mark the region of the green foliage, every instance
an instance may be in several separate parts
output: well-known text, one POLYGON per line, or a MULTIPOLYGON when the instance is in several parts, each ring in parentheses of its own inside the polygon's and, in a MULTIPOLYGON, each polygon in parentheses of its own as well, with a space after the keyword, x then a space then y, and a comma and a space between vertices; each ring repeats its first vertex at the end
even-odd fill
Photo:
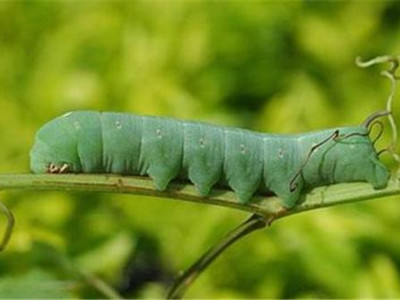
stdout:
POLYGON ((34 298, 47 299, 62 298, 67 299, 71 297, 71 295, 68 291, 71 282, 63 282, 58 280, 52 275, 40 270, 33 269, 23 275, 12 277, 3 277, 0 283, 0 294, 5 296, 10 299, 19 299, 34 298))
MULTIPOLYGON (((294 133, 334 126, 360 124, 369 113, 384 108, 389 86, 388 81, 378 76, 378 67, 364 70, 355 67, 354 60, 357 55, 367 58, 382 54, 399 54, 399 6, 398 2, 317 2, 165 1, 5 1, 0 3, 0 168, 3 173, 28 172, 28 154, 36 130, 46 121, 69 110, 88 109, 168 116, 199 120, 269 132, 294 133)), ((188 266, 225 232, 246 217, 244 213, 217 207, 122 195, 12 192, 0 195, 17 217, 16 229, 9 246, 0 256, 0 296, 10 298, 104 298, 92 277, 103 280, 127 297, 163 297, 166 286, 178 271, 188 266)), ((188 292, 188 297, 232 298, 236 297, 289 298, 400 298, 400 247, 396 237, 400 223, 400 211, 395 198, 375 202, 350 205, 300 215, 277 222, 271 228, 248 237, 220 257, 188 292)), ((391 137, 388 133, 379 144, 383 148, 391 137)), ((395 104, 395 119, 400 120, 399 105, 395 104)))

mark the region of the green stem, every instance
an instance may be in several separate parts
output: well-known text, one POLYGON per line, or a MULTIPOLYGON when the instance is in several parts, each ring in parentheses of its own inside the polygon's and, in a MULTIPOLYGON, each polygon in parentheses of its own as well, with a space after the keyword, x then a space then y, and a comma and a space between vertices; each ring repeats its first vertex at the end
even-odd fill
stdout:
POLYGON ((1 174, 0 179, 0 190, 13 189, 36 190, 53 190, 99 192, 121 193, 175 199, 200 203, 210 204, 234 208, 258 214, 268 219, 272 216, 276 219, 285 216, 309 210, 342 204, 378 198, 400 194, 400 184, 398 175, 390 180, 386 189, 374 190, 369 183, 348 183, 316 188, 305 194, 303 202, 290 210, 286 210, 281 204, 280 199, 274 196, 270 197, 255 196, 251 203, 243 204, 239 203, 234 193, 226 190, 213 190, 209 197, 201 197, 194 186, 190 184, 184 184, 172 183, 167 190, 163 191, 156 190, 151 180, 146 177, 83 174, 75 175, 71 174, 65 175, 43 174, 1 174))

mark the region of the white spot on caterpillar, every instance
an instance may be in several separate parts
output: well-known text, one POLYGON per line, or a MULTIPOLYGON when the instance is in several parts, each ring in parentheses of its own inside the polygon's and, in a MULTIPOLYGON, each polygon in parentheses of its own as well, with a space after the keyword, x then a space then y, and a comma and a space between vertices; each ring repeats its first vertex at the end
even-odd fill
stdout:
POLYGON ((246 153, 246 149, 244 144, 241 144, 240 147, 241 153, 244 154, 246 153))
POLYGON ((162 134, 161 129, 157 129, 156 132, 156 133, 158 137, 158 138, 162 138, 162 134))
POLYGON ((121 129, 122 127, 122 125, 120 121, 116 121, 115 124, 117 129, 121 129))
POLYGON ((278 151, 278 156, 279 158, 283 158, 284 156, 284 152, 282 148, 279 148, 278 151))
POLYGON ((79 130, 80 128, 81 127, 79 122, 77 121, 76 120, 73 124, 76 130, 79 130))
POLYGON ((199 141, 200 147, 203 148, 205 147, 205 142, 203 138, 200 138, 199 141))

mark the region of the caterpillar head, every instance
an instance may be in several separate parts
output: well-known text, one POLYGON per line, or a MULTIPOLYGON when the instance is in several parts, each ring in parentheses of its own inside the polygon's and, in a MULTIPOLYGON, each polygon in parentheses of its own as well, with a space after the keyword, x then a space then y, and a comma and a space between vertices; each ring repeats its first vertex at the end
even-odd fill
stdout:
POLYGON ((35 141, 30 153, 30 166, 33 173, 72 173, 79 172, 81 168, 81 164, 78 157, 76 149, 76 138, 67 131, 62 125, 62 118, 56 118, 43 126, 36 134, 35 141))

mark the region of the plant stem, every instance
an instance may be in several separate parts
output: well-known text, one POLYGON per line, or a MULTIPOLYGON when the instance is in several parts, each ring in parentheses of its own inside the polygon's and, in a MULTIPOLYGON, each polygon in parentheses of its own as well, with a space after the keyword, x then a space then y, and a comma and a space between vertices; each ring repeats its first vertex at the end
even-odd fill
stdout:
POLYGON ((268 220, 272 215, 275 219, 301 212, 336 205, 378 198, 400 194, 400 184, 398 175, 392 178, 385 189, 375 190, 367 183, 349 183, 315 188, 305 195, 302 203, 289 210, 285 209, 281 204, 279 199, 275 196, 268 197, 256 196, 250 203, 242 204, 238 202, 234 193, 226 190, 213 190, 209 197, 201 197, 194 186, 190 184, 171 183, 166 191, 157 191, 150 178, 144 177, 122 176, 98 174, 71 174, 65 175, 43 174, 0 174, 0 190, 13 189, 36 190, 53 190, 120 193, 167 198, 229 207, 251 212, 263 216, 268 220))
POLYGON ((167 295, 167 299, 181 299, 185 293, 187 289, 208 266, 227 248, 232 244, 256 230, 264 228, 267 224, 265 219, 258 215, 252 215, 249 219, 244 222, 227 234, 221 241, 211 248, 180 276, 176 280, 167 295))

